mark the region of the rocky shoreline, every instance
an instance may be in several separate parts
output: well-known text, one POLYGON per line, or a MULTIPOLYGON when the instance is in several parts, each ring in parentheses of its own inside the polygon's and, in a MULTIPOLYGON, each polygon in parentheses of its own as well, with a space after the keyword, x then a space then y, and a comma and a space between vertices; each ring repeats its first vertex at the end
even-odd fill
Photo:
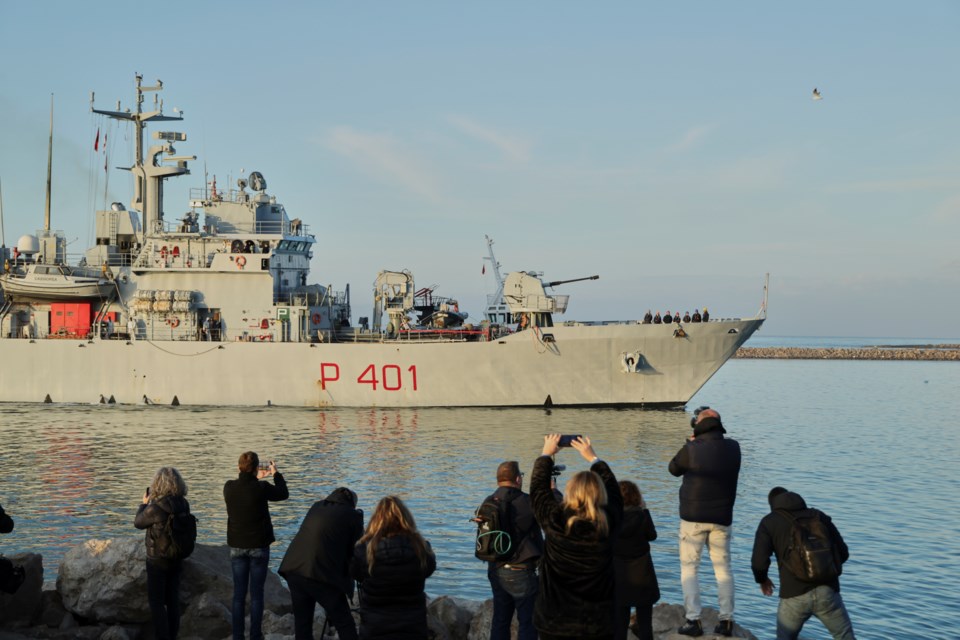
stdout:
MULTIPOLYGON (((44 589, 42 556, 26 553, 8 556, 14 563, 25 567, 26 580, 15 595, 0 594, 0 640, 21 640, 32 638, 55 640, 149 640, 153 637, 146 591, 145 551, 141 536, 108 540, 90 540, 69 550, 60 565, 55 589, 44 589)), ((228 546, 200 544, 184 565, 181 583, 181 640, 231 639, 232 574, 228 546)), ((428 597, 429 640, 484 640, 488 639, 492 613, 492 599, 481 602, 446 596, 428 597)), ((267 576, 263 629, 266 640, 292 640, 295 634, 289 593, 280 578, 271 571, 267 576)), ((654 629, 656 640, 683 640, 675 631, 684 621, 683 606, 660 603, 654 608, 654 629)), ((314 637, 335 638, 337 634, 331 628, 322 636, 325 619, 322 609, 318 605, 314 622, 314 637)), ((703 614, 704 629, 713 629, 718 620, 716 610, 705 608, 703 614)), ((755 639, 755 635, 735 624, 736 637, 755 639)), ((709 640, 720 637, 707 633, 702 637, 709 640)), ((515 619, 512 637, 517 638, 515 619)))
POLYGON ((762 347, 741 347, 733 357, 742 359, 816 359, 839 360, 888 360, 911 361, 960 361, 960 344, 934 344, 932 345, 915 345, 877 346, 853 348, 762 347))

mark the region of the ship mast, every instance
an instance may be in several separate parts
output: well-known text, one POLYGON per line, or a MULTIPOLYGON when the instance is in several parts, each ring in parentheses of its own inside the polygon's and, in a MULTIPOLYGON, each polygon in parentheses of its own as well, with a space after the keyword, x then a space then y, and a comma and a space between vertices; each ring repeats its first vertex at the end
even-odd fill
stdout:
POLYGON ((51 212, 52 168, 53 124, 53 94, 51 94, 50 119, 48 150, 48 162, 46 188, 45 219, 44 217, 44 230, 49 232, 51 228, 51 212))
POLYGON ((195 157, 172 157, 173 147, 169 144, 171 140, 186 141, 186 134, 158 132, 154 134, 155 139, 167 141, 162 145, 151 147, 150 152, 155 158, 149 167, 144 164, 144 130, 148 122, 173 121, 183 121, 182 112, 175 116, 167 116, 163 114, 163 103, 156 94, 154 98, 154 110, 143 112, 144 94, 148 92, 160 92, 164 85, 159 79, 154 86, 142 86, 142 75, 136 74, 136 112, 122 111, 118 100, 117 111, 100 110, 93 108, 93 96, 91 96, 91 112, 119 120, 128 120, 134 124, 135 151, 134 166, 126 169, 135 174, 135 187, 132 208, 141 212, 143 217, 143 232, 145 236, 153 232, 155 227, 159 230, 163 217, 162 205, 163 181, 168 177, 190 173, 185 163, 195 157), (174 167, 161 165, 160 160, 156 158, 162 152, 168 152, 168 157, 163 159, 177 161, 178 165, 174 167))

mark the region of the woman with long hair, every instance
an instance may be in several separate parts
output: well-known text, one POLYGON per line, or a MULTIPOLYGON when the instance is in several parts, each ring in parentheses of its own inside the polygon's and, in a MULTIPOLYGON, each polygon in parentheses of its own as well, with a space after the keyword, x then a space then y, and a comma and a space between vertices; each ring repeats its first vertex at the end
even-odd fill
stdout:
POLYGON ((145 529, 147 587, 149 604, 155 631, 155 638, 162 640, 175 639, 178 633, 180 621, 179 586, 183 560, 169 557, 171 541, 165 531, 165 525, 170 514, 189 513, 189 504, 186 499, 187 486, 178 470, 173 467, 163 467, 157 471, 149 487, 145 492, 135 518, 135 526, 139 529, 145 529))
POLYGON ((380 638, 422 640, 427 637, 426 600, 424 590, 426 580, 436 569, 436 559, 429 543, 417 530, 413 516, 399 497, 387 496, 379 501, 364 534, 357 543, 351 565, 351 574, 361 585, 359 636, 361 640, 380 638))
POLYGON ((657 539, 656 529, 637 484, 623 479, 619 483, 624 505, 624 519, 618 538, 614 545, 616 598, 615 640, 626 640, 631 606, 636 608, 638 640, 653 640, 652 617, 653 606, 660 598, 658 582, 651 556, 650 542, 657 539))
POLYGON ((536 519, 545 533, 545 545, 540 567, 540 584, 534 612, 534 623, 542 640, 557 640, 565 638, 591 640, 609 640, 614 634, 614 591, 613 540, 619 530, 623 515, 622 500, 617 480, 607 464, 599 459, 587 437, 579 436, 570 443, 591 465, 591 470, 575 473, 567 483, 562 501, 556 498, 549 487, 554 468, 553 456, 558 452, 560 434, 545 435, 542 455, 535 461, 530 488, 536 519))

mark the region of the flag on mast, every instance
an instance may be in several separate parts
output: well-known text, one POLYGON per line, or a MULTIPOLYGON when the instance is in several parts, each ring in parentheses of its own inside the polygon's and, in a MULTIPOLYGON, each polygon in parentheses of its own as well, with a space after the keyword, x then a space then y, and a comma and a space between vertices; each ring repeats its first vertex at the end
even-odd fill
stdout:
POLYGON ((100 130, 98 127, 94 145, 94 150, 97 151, 99 150, 100 130))
POLYGON ((485 263, 482 267, 482 275, 485 275, 485 263))

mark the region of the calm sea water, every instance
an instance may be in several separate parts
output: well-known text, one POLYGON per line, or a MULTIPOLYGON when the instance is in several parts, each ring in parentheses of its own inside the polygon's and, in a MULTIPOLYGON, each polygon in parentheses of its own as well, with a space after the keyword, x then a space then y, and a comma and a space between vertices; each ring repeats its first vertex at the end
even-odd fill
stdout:
MULTIPOLYGON (((40 551, 51 581, 66 550, 86 539, 138 535, 131 523, 142 493, 158 466, 175 464, 187 479, 203 542, 225 544, 224 481, 235 476, 237 455, 248 448, 276 461, 290 483, 291 499, 271 507, 277 534, 272 563, 275 568, 310 504, 341 484, 356 490, 366 514, 388 492, 403 496, 438 553, 438 570, 428 583, 428 592, 482 599, 490 596, 483 563, 473 559, 472 510, 493 487, 495 466, 503 459, 519 459, 529 471, 547 432, 585 433, 619 477, 636 480, 645 494, 661 536, 652 548, 665 602, 682 603, 677 555, 677 480, 668 474, 667 465, 689 432, 689 413, 683 411, 482 409, 380 410, 214 409, 0 404, 0 502, 18 523, 14 533, 0 537, 0 551, 40 551)), ((767 512, 766 493, 773 485, 787 486, 833 517, 852 550, 842 581, 843 593, 860 638, 942 638, 952 619, 943 605, 960 570, 960 473, 956 418, 960 413, 960 366, 948 362, 786 361, 732 360, 695 396, 690 405, 708 404, 721 411, 729 436, 739 440, 745 454, 735 518, 734 559, 737 588, 736 618, 760 637, 773 637, 777 599, 761 596, 748 566, 757 521, 767 512)), ((565 476, 587 466, 574 451, 564 451, 557 461, 569 465, 565 476)), ((709 564, 702 573, 706 605, 717 606, 709 564)), ((827 638, 818 622, 810 622, 804 638, 827 638)), ((789 344, 787 338, 750 341, 757 346, 789 344)), ((890 343, 846 339, 845 345, 890 343)), ((824 339, 812 339, 809 346, 824 346, 824 339)), ((905 340, 909 344, 947 341, 905 340)))

